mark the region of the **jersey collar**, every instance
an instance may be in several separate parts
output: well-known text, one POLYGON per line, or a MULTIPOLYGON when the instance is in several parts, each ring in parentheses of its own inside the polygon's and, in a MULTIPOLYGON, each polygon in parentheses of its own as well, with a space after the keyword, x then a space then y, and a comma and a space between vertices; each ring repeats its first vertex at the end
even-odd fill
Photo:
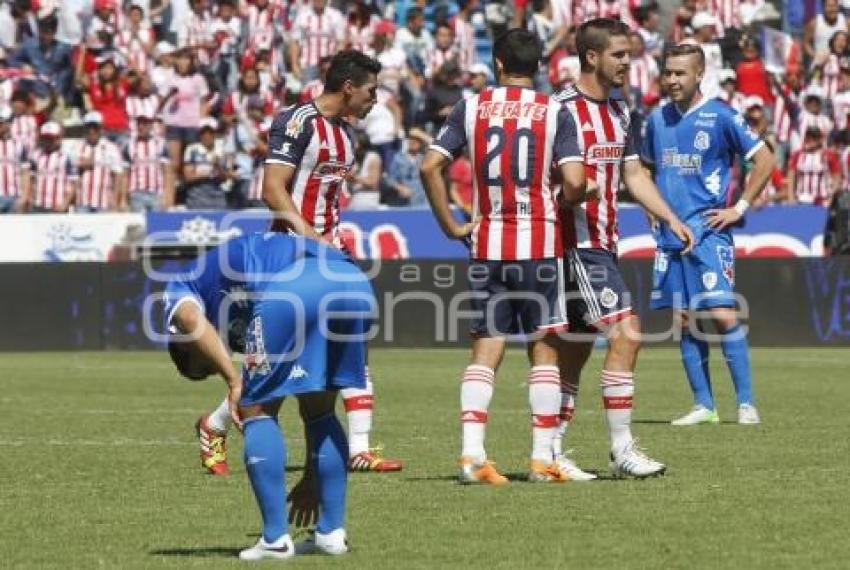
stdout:
POLYGON ((698 110, 712 99, 701 94, 702 96, 701 100, 695 105, 690 108, 683 114, 675 103, 671 101, 673 107, 677 114, 678 114, 682 117, 685 117, 689 115, 698 110))

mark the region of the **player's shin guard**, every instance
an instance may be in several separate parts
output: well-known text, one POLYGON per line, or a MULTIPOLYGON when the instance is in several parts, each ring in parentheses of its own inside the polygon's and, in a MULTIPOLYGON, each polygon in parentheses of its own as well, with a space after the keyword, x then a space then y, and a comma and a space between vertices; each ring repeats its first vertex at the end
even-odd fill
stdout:
POLYGON ((331 413, 307 424, 307 429, 311 437, 312 447, 312 460, 317 473, 320 508, 316 531, 321 534, 328 534, 335 530, 343 528, 346 502, 348 444, 345 433, 335 414, 331 413))
POLYGON ((748 341, 739 323, 723 335, 721 342, 721 347, 733 380, 738 404, 753 404, 751 369, 750 365, 748 341))
POLYGON ((616 453, 628 446, 632 441, 631 427, 634 387, 634 373, 630 372, 602 370, 601 379, 602 393, 606 419, 611 438, 612 450, 616 453))
POLYGON ((226 397, 215 410, 208 415, 207 420, 207 426, 220 433, 226 433, 228 430, 232 422, 230 412, 228 399, 226 397))
POLYGON ((486 425, 488 418, 488 410, 493 392, 495 373, 492 369, 478 365, 470 365, 465 370, 461 384, 461 390, 462 456, 473 460, 479 464, 487 459, 484 444, 486 425))
POLYGON ((533 366, 529 378, 529 396, 532 418, 532 460, 540 461, 547 465, 551 464, 553 460, 553 440, 559 428, 559 412, 561 401, 561 390, 558 366, 533 366))
POLYGON ((349 444, 349 450, 352 457, 358 454, 369 450, 369 437, 372 425, 374 397, 373 385, 370 378, 368 367, 365 368, 366 384, 365 389, 350 388, 342 389, 341 394, 346 412, 348 424, 349 444))
POLYGON ((286 448, 283 436, 276 420, 267 416, 261 416, 246 419, 244 423, 244 459, 247 471, 263 520, 263 539, 268 543, 272 543, 288 532, 285 477, 286 448))
POLYGON ((698 339, 688 332, 684 332, 680 341, 680 348, 683 365, 694 396, 694 402, 709 410, 714 410, 714 405, 711 387, 708 363, 709 353, 709 344, 703 339, 698 339))
POLYGON ((572 384, 563 384, 561 387, 561 405, 559 413, 559 425, 554 437, 552 445, 554 457, 560 457, 563 453, 563 440, 565 437, 570 423, 574 415, 576 398, 577 398, 578 387, 572 384))

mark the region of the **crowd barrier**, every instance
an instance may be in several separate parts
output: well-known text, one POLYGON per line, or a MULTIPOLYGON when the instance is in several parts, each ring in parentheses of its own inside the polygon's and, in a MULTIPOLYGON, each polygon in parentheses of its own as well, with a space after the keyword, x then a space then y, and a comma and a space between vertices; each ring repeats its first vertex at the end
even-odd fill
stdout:
MULTIPOLYGON (((158 248, 214 243, 246 232, 267 230, 269 223, 268 211, 259 209, 225 212, 192 211, 140 214, 7 215, 0 217, 0 262, 81 261, 111 261, 127 259, 127 249, 144 240, 158 248)), ((341 225, 342 238, 348 250, 358 259, 462 260, 468 257, 468 252, 460 243, 445 239, 429 209, 388 209, 368 212, 344 212, 341 225)), ((743 226, 735 231, 738 258, 819 257, 823 254, 822 244, 826 213, 823 208, 804 206, 782 206, 749 211, 743 226)), ((653 255, 654 244, 646 218, 639 208, 626 206, 621 209, 619 254, 625 259, 648 258, 653 255)))

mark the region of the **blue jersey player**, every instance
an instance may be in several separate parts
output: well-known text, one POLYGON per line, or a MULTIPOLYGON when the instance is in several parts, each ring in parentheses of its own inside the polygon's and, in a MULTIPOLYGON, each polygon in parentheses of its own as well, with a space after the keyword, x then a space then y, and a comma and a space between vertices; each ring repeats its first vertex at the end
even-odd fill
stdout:
POLYGON ((295 521, 310 523, 317 513, 316 535, 297 550, 339 554, 348 552, 343 522, 345 508, 348 451, 346 437, 334 411, 337 392, 344 388, 362 388, 365 384, 366 338, 376 303, 367 277, 340 252, 309 239, 271 232, 233 239, 195 261, 183 278, 169 282, 165 292, 166 318, 172 333, 168 350, 181 375, 196 380, 218 373, 228 382, 232 419, 244 429, 244 463, 263 518, 263 532, 258 544, 239 553, 241 559, 288 558, 297 552, 288 533, 285 478, 286 445, 276 418, 282 401, 289 396, 296 396, 306 426, 309 456, 303 480, 290 493, 295 521), (247 323, 241 347, 245 355, 241 372, 236 371, 223 341, 232 322, 242 320, 247 323))
POLYGON ((773 153, 745 124, 743 118, 720 100, 705 98, 698 89, 705 67, 704 54, 698 46, 680 45, 670 49, 667 55, 662 79, 672 102, 655 110, 648 119, 641 158, 654 172, 656 182, 668 204, 691 229, 697 243, 689 254, 682 254, 682 244, 663 221, 655 226, 657 246, 651 303, 652 309, 673 308, 681 320, 681 349, 684 366, 694 395, 695 405, 691 412, 674 421, 673 425, 690 425, 719 422, 710 385, 708 361, 709 347, 704 335, 699 333, 701 323, 695 315, 708 316, 721 335, 721 346, 735 386, 738 406, 738 423, 755 424, 760 422, 753 400, 747 338, 739 323, 733 291, 735 250, 730 227, 741 219, 749 206, 765 186, 774 167, 773 153), (754 163, 741 199, 731 207, 726 202, 735 157, 754 163))

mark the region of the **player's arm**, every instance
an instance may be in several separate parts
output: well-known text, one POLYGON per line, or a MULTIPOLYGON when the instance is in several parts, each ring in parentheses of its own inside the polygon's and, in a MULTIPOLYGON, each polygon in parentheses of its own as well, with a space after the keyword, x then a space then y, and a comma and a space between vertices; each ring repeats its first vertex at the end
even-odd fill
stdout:
POLYGON ((598 194, 598 184, 594 181, 587 178, 584 161, 585 161, 583 143, 579 135, 575 121, 571 114, 566 108, 562 108, 559 113, 554 146, 554 158, 558 166, 562 184, 562 200, 569 205, 576 205, 598 194))
POLYGON ((724 128, 729 144, 739 155, 742 159, 752 161, 753 167, 746 181, 746 187, 739 201, 733 207, 706 211, 706 220, 708 227, 721 230, 739 221, 751 204, 765 188, 776 165, 774 156, 769 147, 744 125, 743 121, 738 114, 734 119, 726 118, 724 128))
POLYGON ((694 247, 695 240, 691 231, 686 225, 682 223, 666 202, 648 172, 636 157, 631 160, 625 160, 623 167, 623 176, 625 184, 632 195, 655 219, 667 223, 671 230, 682 242, 685 246, 681 253, 686 254, 694 247))
POLYGON ((267 163, 264 167, 264 176, 262 192, 263 199, 275 216, 274 224, 282 224, 284 228, 300 235, 319 241, 326 241, 301 215, 289 192, 295 172, 295 168, 289 164, 267 163))
POLYGON ((466 137, 464 119, 466 112, 465 102, 461 101, 454 108, 447 119, 437 138, 429 149, 420 167, 420 174, 423 186, 434 214, 441 228, 447 237, 454 239, 463 239, 471 233, 475 225, 475 220, 464 224, 459 223, 455 218, 450 206, 450 199, 443 175, 443 171, 466 144, 466 137))
POLYGON ((179 332, 192 338, 187 342, 211 363, 216 373, 220 374, 227 384, 229 392, 228 398, 232 415, 235 423, 241 428, 241 422, 236 411, 242 390, 242 380, 241 376, 234 367, 230 356, 214 326, 209 322, 197 302, 180 302, 173 311, 170 323, 179 332))

